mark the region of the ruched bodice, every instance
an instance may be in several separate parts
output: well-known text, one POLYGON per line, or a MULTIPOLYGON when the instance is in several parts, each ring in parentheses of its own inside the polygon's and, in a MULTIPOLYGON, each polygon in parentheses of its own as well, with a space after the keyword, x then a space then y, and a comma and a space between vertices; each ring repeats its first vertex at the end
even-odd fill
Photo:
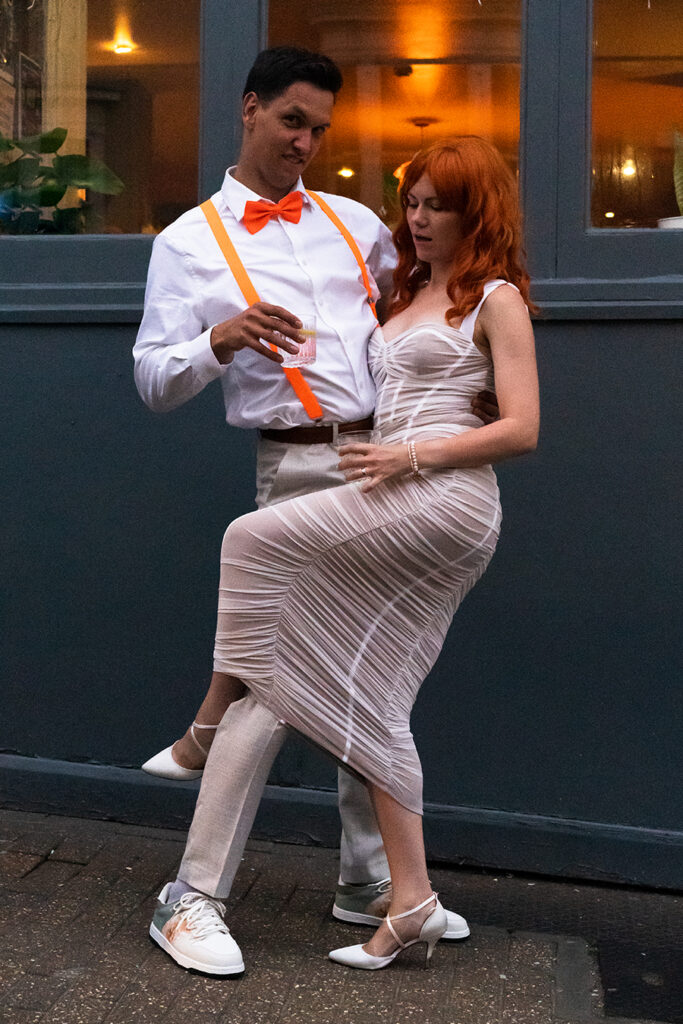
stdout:
POLYGON ((481 426, 481 421, 472 413, 471 400, 481 390, 493 387, 493 367, 490 359, 479 350, 463 331, 445 324, 426 322, 416 325, 387 340, 381 328, 377 328, 370 341, 369 356, 371 369, 378 388, 375 425, 383 441, 413 440, 419 436, 444 436, 481 426))

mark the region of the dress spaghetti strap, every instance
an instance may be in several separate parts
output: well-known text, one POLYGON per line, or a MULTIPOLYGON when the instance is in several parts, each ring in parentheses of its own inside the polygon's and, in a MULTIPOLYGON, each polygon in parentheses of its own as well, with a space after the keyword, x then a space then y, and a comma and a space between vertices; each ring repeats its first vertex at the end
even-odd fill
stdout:
POLYGON ((519 291, 517 287, 503 279, 495 279, 485 283, 482 297, 477 305, 463 320, 459 329, 471 342, 473 339, 474 331, 477 319, 483 304, 490 294, 500 286, 507 284, 519 291))

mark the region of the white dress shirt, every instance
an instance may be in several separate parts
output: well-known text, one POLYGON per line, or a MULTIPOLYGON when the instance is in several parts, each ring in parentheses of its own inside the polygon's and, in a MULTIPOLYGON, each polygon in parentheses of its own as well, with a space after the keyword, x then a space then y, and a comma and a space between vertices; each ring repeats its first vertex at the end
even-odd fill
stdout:
MULTIPOLYGON (((240 313, 247 304, 200 208, 193 208, 156 236, 149 268, 144 315, 134 349, 136 387, 147 405, 157 411, 171 410, 190 399, 215 378, 222 379, 227 421, 234 426, 284 428, 311 423, 279 365, 247 348, 238 352, 228 366, 219 364, 210 345, 211 327, 240 313)), ((252 236, 242 222, 246 201, 261 198, 233 178, 229 169, 221 190, 211 198, 262 301, 282 306, 297 316, 317 316, 317 362, 301 368, 323 410, 323 422, 351 422, 368 416, 374 409, 375 388, 367 366, 367 343, 376 324, 356 259, 338 229, 307 195, 300 179, 295 188, 303 193, 303 207, 299 224, 274 218, 252 236)), ((389 230, 368 208, 347 198, 324 194, 324 198, 350 232, 365 259, 374 295, 389 294, 396 257, 389 230)))

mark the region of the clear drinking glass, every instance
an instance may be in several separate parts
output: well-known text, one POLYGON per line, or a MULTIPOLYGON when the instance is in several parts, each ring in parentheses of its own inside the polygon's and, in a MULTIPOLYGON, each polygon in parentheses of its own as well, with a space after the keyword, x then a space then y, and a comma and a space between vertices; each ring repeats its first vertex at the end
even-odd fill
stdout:
POLYGON ((352 444, 379 444, 381 439, 379 433, 375 428, 371 430, 361 431, 339 432, 336 444, 336 447, 352 444))
POLYGON ((304 316, 300 317, 302 324, 300 333, 304 338, 304 342, 300 345, 297 353, 290 353, 282 349, 283 361, 282 366, 286 368, 295 368, 314 363, 316 359, 316 344, 317 332, 315 316, 304 316))

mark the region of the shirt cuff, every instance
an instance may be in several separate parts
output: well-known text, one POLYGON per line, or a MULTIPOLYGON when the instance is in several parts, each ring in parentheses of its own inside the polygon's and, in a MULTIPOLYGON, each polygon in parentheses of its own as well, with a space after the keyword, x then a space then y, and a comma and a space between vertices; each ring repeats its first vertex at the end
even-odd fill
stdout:
POLYGON ((192 367, 195 379, 203 385, 208 384, 213 380, 223 376, 227 370, 229 364, 221 364, 217 359, 211 346, 211 333, 213 329, 213 325, 194 339, 184 344, 184 355, 192 367))

